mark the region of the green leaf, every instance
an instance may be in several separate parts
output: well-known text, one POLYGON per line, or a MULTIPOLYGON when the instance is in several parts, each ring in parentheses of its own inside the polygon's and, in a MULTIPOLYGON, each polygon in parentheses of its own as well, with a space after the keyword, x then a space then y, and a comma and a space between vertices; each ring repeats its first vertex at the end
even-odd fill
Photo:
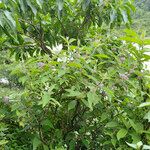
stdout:
POLYGON ((104 112, 105 113, 102 113, 100 122, 101 121, 102 122, 107 119, 108 115, 108 113, 104 112))
POLYGON ((128 22, 128 18, 127 14, 125 10, 120 9, 124 22, 127 23, 128 22))
POLYGON ((26 0, 26 1, 28 5, 31 9, 35 16, 37 14, 37 10, 36 10, 35 6, 33 6, 30 0, 26 0))
POLYGON ((45 120, 41 123, 43 124, 41 125, 46 126, 50 128, 54 128, 54 127, 50 120, 48 119, 45 120))
POLYGON ((36 150, 39 146, 41 143, 41 142, 36 136, 33 140, 33 150, 36 150))
POLYGON ((150 150, 150 145, 143 145, 143 150, 150 150))
POLYGON ((74 100, 72 101, 68 104, 68 111, 75 108, 75 107, 77 103, 78 102, 74 100))
POLYGON ((117 133, 117 139, 120 140, 120 139, 125 137, 128 131, 125 129, 120 129, 117 133))
POLYGON ((128 146, 132 147, 133 149, 137 149, 137 145, 135 144, 133 144, 126 142, 128 146))
POLYGON ((42 106, 44 107, 48 104, 51 99, 51 97, 49 93, 45 92, 44 91, 44 95, 42 97, 42 106))
POLYGON ((28 78, 25 76, 19 78, 19 83, 20 81, 23 85, 27 80, 28 78))
POLYGON ((132 138, 133 142, 132 140, 132 143, 136 143, 140 141, 140 134, 139 134, 134 131, 135 132, 133 132, 130 134, 132 138))
POLYGON ((88 102, 89 107, 91 111, 93 110, 93 106, 94 106, 98 103, 99 103, 101 99, 99 97, 96 93, 92 92, 88 92, 87 94, 88 102))
POLYGON ((117 122, 113 121, 109 122, 106 124, 106 127, 111 128, 117 127, 119 124, 117 122))
POLYGON ((25 6, 24 1, 23 0, 19 0, 20 7, 23 12, 24 14, 26 9, 25 6))
POLYGON ((8 143, 8 141, 6 140, 0 140, 0 145, 4 145, 8 143))
POLYGON ((3 27, 4 27, 4 19, 2 13, 0 16, 0 26, 3 27))
POLYGON ((117 140, 113 138, 112 140, 111 138, 111 142, 115 148, 117 141, 117 140))
POLYGON ((50 101, 50 103, 54 105, 54 106, 58 105, 57 106, 61 107, 61 105, 58 101, 53 98, 51 98, 50 101))
POLYGON ((16 23, 11 14, 12 14, 12 13, 6 10, 5 12, 4 10, 4 13, 7 18, 11 23, 14 27, 16 27, 16 23))
POLYGON ((148 122, 150 122, 150 111, 147 113, 146 114, 144 117, 144 119, 148 119, 148 122))
POLYGON ((75 90, 74 86, 72 87, 70 88, 72 89, 66 89, 66 91, 70 94, 67 94, 68 97, 72 97, 83 98, 84 97, 84 93, 83 93, 79 91, 75 90))
POLYGON ((86 139, 82 139, 82 142, 86 147, 88 150, 90 142, 86 139))
POLYGON ((43 150, 49 150, 48 146, 43 144, 43 150))
POLYGON ((69 64, 68 62, 68 66, 78 68, 82 68, 82 65, 78 63, 74 62, 70 62, 69 64))
POLYGON ((134 121, 130 119, 129 120, 129 121, 131 125, 137 133, 142 133, 143 131, 143 124, 139 123, 134 123, 134 121))
POLYGON ((137 107, 141 107, 150 106, 150 102, 145 102, 141 104, 137 107))
POLYGON ((108 58, 110 57, 105 54, 95 54, 97 55, 93 55, 99 58, 108 58))
POLYGON ((82 4, 82 9, 85 11, 89 5, 91 0, 84 0, 82 4))
POLYGON ((36 2, 39 6, 42 10, 42 8, 43 0, 36 0, 36 2))
POLYGON ((113 23, 115 21, 116 17, 117 14, 115 9, 113 9, 110 14, 111 23, 113 23))
POLYGON ((71 140, 69 144, 69 146, 70 150, 75 150, 75 143, 76 145, 75 140, 71 140))
POLYGON ((58 9, 60 12, 63 8, 63 0, 58 0, 56 1, 57 3, 58 9))

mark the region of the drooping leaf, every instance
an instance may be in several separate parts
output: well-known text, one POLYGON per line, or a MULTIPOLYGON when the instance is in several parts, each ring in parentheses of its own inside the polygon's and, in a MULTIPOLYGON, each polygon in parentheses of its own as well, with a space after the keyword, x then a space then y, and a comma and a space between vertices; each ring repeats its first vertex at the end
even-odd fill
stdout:
POLYGON ((133 149, 137 149, 137 145, 135 144, 133 144, 126 142, 128 146, 132 147, 133 149))
POLYGON ((26 0, 27 4, 31 9, 34 15, 38 14, 37 13, 37 10, 33 4, 32 4, 30 0, 26 0))
POLYGON ((16 27, 16 23, 12 16, 12 13, 6 10, 5 12, 4 10, 4 13, 8 20, 12 23, 13 27, 16 27))

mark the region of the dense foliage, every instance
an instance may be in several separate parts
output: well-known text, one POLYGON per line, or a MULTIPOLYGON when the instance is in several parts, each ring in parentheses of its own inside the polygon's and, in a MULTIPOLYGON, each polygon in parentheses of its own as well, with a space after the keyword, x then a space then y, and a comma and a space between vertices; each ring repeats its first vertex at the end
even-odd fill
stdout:
POLYGON ((12 1, 3 0, 0 4, 0 21, 1 31, 0 46, 2 50, 1 55, 0 63, 3 64, 0 69, 1 77, 7 77, 10 83, 8 85, 0 83, 0 90, 2 90, 0 97, 0 149, 5 150, 70 150, 97 150, 102 149, 107 150, 118 150, 135 149, 139 150, 146 149, 150 149, 150 112, 148 108, 150 107, 149 92, 150 84, 149 71, 144 69, 143 62, 148 61, 150 57, 144 53, 148 50, 143 47, 150 44, 150 40, 145 37, 144 32, 140 35, 129 29, 125 30, 124 35, 116 36, 113 31, 113 27, 120 25, 124 22, 128 26, 131 21, 130 16, 131 10, 135 9, 131 1, 122 0, 118 1, 100 0, 72 0, 68 1, 56 0, 36 0, 32 1, 28 0, 20 0, 12 1), (12 93, 4 90, 13 87, 12 93), (138 44, 139 50, 134 47, 133 43, 138 44), (11 53, 12 57, 8 58, 8 53, 11 53))
POLYGON ((100 26, 105 23, 112 28, 115 24, 120 25, 123 21, 127 25, 131 22, 130 13, 135 10, 134 6, 132 5, 131 1, 121 0, 119 2, 115 0, 110 1, 106 0, 72 0, 68 1, 62 0, 45 0, 47 1, 40 0, 36 0, 32 1, 28 0, 3 0, 0 4, 0 29, 4 31, 7 36, 7 39, 3 41, 3 49, 11 49, 12 53, 16 52, 16 59, 27 58, 27 51, 32 57, 35 50, 38 54, 39 52, 48 54, 51 56, 52 54, 50 48, 58 43, 63 42, 60 36, 78 39, 85 44, 85 35, 87 34, 87 30, 92 26, 100 26))
POLYGON ((149 36, 150 36, 150 25, 149 27, 150 21, 150 16, 149 18, 150 14, 150 1, 148 0, 136 0, 135 3, 135 4, 137 8, 137 10, 135 14, 134 15, 134 19, 133 28, 134 28, 139 32, 141 32, 141 30, 145 30, 146 31, 146 35, 149 36))

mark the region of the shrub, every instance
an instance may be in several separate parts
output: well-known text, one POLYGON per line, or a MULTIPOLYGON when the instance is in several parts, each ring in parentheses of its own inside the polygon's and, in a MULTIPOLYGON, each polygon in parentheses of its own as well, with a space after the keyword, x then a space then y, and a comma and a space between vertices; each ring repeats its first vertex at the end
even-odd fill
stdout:
MULTIPOLYGON (((77 46, 71 45, 71 40, 66 40, 69 44, 68 51, 62 51, 51 59, 47 56, 42 56, 35 58, 30 58, 24 62, 22 66, 15 72, 21 74, 19 81, 24 85, 25 89, 21 97, 21 100, 8 106, 11 113, 12 123, 7 124, 8 129, 3 131, 6 135, 6 139, 12 139, 7 141, 6 146, 11 146, 12 140, 19 148, 26 149, 32 149, 32 143, 33 145, 33 149, 67 149, 71 150, 78 149, 130 149, 127 145, 137 147, 128 143, 137 143, 142 140, 144 144, 149 144, 149 113, 147 109, 144 108, 149 106, 148 97, 148 72, 142 69, 141 57, 136 57, 138 56, 135 52, 135 48, 130 44, 123 44, 118 38, 108 37, 102 35, 96 40, 90 38, 91 41, 88 46, 77 46), (60 62, 57 60, 63 56, 67 57, 66 61, 60 62), (14 137, 8 137, 7 133, 11 132, 14 137), (16 140, 20 137, 20 141, 16 140), (70 59, 70 53, 72 59, 70 59), (23 134, 23 138, 20 136, 23 134)), ((8 117, 6 113, 2 120, 8 117)))

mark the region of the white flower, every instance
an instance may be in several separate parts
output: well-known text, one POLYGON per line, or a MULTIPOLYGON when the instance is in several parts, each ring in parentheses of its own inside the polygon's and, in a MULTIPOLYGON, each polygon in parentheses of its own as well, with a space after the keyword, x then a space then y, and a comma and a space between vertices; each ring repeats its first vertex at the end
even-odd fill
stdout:
POLYGON ((76 131, 74 131, 75 135, 79 135, 80 134, 76 131))
POLYGON ((90 132, 86 132, 85 135, 89 136, 91 133, 90 132))
POLYGON ((53 46, 51 52, 52 50, 52 53, 56 54, 56 55, 60 53, 63 47, 63 45, 61 44, 57 44, 59 45, 53 46))
POLYGON ((6 78, 1 78, 0 80, 0 84, 3 84, 8 85, 9 84, 9 80, 6 78))

